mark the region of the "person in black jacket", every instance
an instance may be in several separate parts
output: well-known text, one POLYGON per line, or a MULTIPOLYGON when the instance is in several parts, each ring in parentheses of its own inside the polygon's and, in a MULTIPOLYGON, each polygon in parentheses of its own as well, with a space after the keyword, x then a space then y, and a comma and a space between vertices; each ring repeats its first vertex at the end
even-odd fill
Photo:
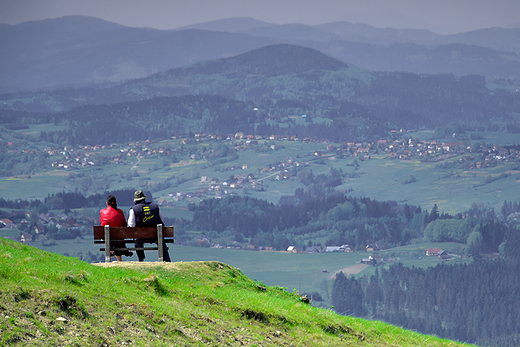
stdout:
MULTIPOLYGON (((159 223, 164 225, 162 215, 157 204, 146 201, 146 196, 141 190, 137 190, 134 194, 134 206, 129 210, 128 225, 130 227, 152 226, 156 227, 159 223)), ((163 242, 164 260, 166 262, 171 262, 166 246, 163 242)), ((140 262, 142 262, 145 258, 144 250, 137 250, 136 252, 140 262)), ((143 247, 142 243, 136 243, 134 247, 143 247)))

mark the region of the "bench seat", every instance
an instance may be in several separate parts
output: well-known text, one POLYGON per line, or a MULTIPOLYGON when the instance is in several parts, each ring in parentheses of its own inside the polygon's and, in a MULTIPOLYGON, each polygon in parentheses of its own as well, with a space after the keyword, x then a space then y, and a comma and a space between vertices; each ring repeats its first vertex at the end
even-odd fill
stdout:
POLYGON ((110 251, 122 251, 141 250, 145 251, 152 250, 157 250, 159 253, 159 261, 163 261, 163 252, 164 250, 163 243, 174 243, 174 227, 165 227, 160 224, 155 227, 110 227, 109 225, 103 226, 93 226, 94 240, 94 244, 104 244, 105 246, 99 250, 105 252, 105 262, 110 262, 110 251), (111 243, 157 243, 157 247, 111 247, 111 243))

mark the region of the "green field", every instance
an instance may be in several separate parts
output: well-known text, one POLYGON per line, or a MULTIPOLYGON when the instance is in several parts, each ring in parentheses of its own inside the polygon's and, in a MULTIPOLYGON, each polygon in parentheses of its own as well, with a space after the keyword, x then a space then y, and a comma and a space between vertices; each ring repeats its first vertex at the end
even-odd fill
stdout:
POLYGON ((50 123, 45 123, 43 124, 27 124, 28 128, 29 129, 26 129, 14 130, 15 133, 26 136, 32 136, 39 137, 42 131, 46 132, 50 132, 66 130, 68 129, 68 127, 63 125, 57 125, 50 123))
POLYGON ((358 170, 362 175, 345 183, 341 187, 345 189, 349 188, 353 189, 352 195, 362 197, 364 196, 383 201, 392 200, 405 204, 420 205, 424 208, 431 209, 436 203, 440 210, 449 213, 456 213, 468 210, 472 203, 481 203, 499 208, 504 200, 513 201, 517 200, 520 192, 519 174, 513 174, 506 178, 494 181, 488 184, 483 184, 488 176, 495 177, 513 169, 514 163, 505 163, 496 167, 469 171, 458 169, 442 169, 437 167, 437 163, 426 163, 410 160, 404 161, 376 158, 372 160, 363 162, 358 170), (403 179, 412 174, 418 181, 410 184, 402 184, 403 179))

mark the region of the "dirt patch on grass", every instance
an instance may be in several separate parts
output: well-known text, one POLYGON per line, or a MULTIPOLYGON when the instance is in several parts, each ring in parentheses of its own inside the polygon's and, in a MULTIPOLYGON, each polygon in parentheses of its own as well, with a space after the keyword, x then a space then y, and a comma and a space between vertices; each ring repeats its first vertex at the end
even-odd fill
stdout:
POLYGON ((58 171, 60 172, 55 172, 50 175, 52 176, 68 176, 69 174, 70 173, 66 172, 58 171))
POLYGON ((186 161, 180 161, 182 162, 174 163, 170 164, 170 167, 177 167, 190 165, 190 163, 186 161))
POLYGON ((331 275, 329 279, 335 279, 336 275, 341 272, 347 277, 352 274, 357 274, 369 266, 370 265, 362 264, 359 264, 344 268, 335 272, 331 275))
POLYGON ((179 262, 149 262, 127 261, 123 261, 119 262, 115 261, 106 263, 105 262, 97 263, 92 263, 92 265, 103 267, 118 267, 138 269, 144 269, 156 267, 162 267, 168 269, 179 269, 179 262))

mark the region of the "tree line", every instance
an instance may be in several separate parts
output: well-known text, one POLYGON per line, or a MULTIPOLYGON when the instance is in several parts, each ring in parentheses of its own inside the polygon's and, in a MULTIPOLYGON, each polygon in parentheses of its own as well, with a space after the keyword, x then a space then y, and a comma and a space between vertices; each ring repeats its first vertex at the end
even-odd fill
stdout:
MULTIPOLYGON (((50 194, 42 201, 38 199, 31 200, 19 199, 12 200, 8 199, 0 198, 0 207, 4 208, 22 210, 32 210, 34 209, 40 212, 46 212, 50 210, 67 210, 79 208, 97 207, 106 208, 106 199, 109 194, 115 195, 118 199, 119 204, 127 205, 132 204, 135 190, 133 189, 119 189, 121 190, 106 191, 106 192, 85 196, 79 192, 65 192, 65 191, 54 194, 50 194)), ((153 199, 152 193, 145 190, 145 194, 149 200, 153 199)))
MULTIPOLYGON (((456 242, 468 244, 467 253, 474 255, 499 251, 503 246, 507 225, 497 219, 489 220, 486 216, 476 212, 453 215, 439 212, 436 204, 431 211, 424 210, 420 207, 406 204, 402 205, 394 201, 378 201, 367 198, 357 198, 336 192, 331 188, 315 182, 308 172, 300 178, 310 182, 307 187, 297 189, 294 196, 284 196, 278 204, 246 196, 229 196, 222 199, 206 199, 197 204, 188 204, 189 209, 194 213, 191 220, 172 218, 167 221, 176 227, 179 242, 189 241, 187 234, 193 231, 204 235, 214 242, 224 238, 247 240, 256 246, 273 247, 279 250, 284 250, 291 244, 302 250, 311 245, 331 246, 347 244, 354 248, 363 249, 368 243, 377 243, 382 247, 388 248, 426 240, 433 242, 456 242), (325 242, 315 240, 322 239, 325 234, 325 242)), ((104 208, 107 194, 117 195, 120 204, 129 204, 133 199, 134 189, 123 189, 85 196, 79 192, 62 192, 48 196, 43 200, 10 200, 0 199, 0 207, 15 209, 24 209, 45 212, 51 210, 68 210, 87 207, 104 208)), ((320 178, 320 182, 332 182, 336 174, 332 171, 328 176, 320 178)), ((145 192, 149 200, 153 199, 151 192, 145 192)))

